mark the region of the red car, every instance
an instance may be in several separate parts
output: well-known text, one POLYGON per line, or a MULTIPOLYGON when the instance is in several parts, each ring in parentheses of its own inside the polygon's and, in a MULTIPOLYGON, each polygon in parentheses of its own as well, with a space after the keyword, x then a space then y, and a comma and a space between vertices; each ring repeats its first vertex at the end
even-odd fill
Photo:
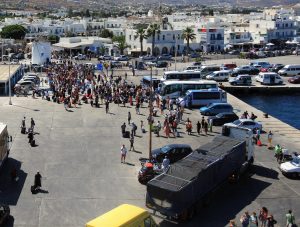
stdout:
POLYGON ((226 63, 228 64, 224 64, 223 66, 228 68, 229 69, 233 69, 237 67, 237 65, 233 63, 226 63))
POLYGON ((269 69, 267 68, 260 68, 260 72, 268 72, 269 69))
POLYGON ((288 78, 288 82, 296 84, 299 84, 300 82, 300 76, 298 75, 299 76, 295 76, 289 79, 288 78))

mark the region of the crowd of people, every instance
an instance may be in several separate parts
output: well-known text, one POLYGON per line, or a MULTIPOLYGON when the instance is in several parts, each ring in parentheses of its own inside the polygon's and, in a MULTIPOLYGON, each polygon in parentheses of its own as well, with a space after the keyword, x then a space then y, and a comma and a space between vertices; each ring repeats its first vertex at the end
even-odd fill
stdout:
MULTIPOLYGON (((258 216, 255 211, 250 214, 247 210, 240 218, 240 222, 242 226, 243 227, 272 227, 276 226, 277 222, 274 218, 273 216, 266 207, 262 207, 260 210, 258 216)), ((288 211, 285 216, 286 222, 286 227, 295 227, 295 218, 293 213, 292 210, 288 210, 288 211)), ((229 227, 236 227, 238 226, 234 220, 230 220, 229 225, 229 227)))

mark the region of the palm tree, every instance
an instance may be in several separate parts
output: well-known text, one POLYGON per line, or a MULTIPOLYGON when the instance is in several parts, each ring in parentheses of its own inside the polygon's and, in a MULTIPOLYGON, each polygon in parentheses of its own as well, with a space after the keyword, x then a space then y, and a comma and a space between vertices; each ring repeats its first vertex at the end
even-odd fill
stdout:
POLYGON ((147 30, 147 37, 152 37, 152 55, 154 55, 154 49, 155 41, 155 37, 156 33, 159 34, 160 32, 160 25, 158 24, 150 24, 147 30))
POLYGON ((125 54, 124 53, 124 50, 130 46, 126 43, 125 36, 121 35, 122 36, 117 36, 113 37, 113 41, 118 43, 116 45, 116 46, 120 51, 121 55, 125 54))
POLYGON ((182 35, 183 39, 187 40, 187 53, 188 55, 190 49, 189 45, 191 39, 192 40, 196 38, 196 34, 194 32, 193 34, 193 29, 190 27, 185 27, 187 28, 183 30, 183 34, 182 35))
POLYGON ((143 40, 147 38, 147 36, 144 29, 143 28, 139 28, 136 32, 135 37, 134 35, 134 39, 140 38, 139 39, 140 43, 140 56, 144 55, 143 54, 143 40))

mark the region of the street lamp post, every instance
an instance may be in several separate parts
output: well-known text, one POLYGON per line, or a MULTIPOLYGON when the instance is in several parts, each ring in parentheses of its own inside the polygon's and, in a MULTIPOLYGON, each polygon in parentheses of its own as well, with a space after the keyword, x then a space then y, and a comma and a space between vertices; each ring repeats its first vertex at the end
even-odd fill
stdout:
POLYGON ((152 153, 151 155, 152 147, 152 130, 153 126, 152 128, 153 122, 153 104, 152 100, 153 102, 152 95, 153 94, 152 91, 153 87, 152 78, 152 66, 150 66, 151 73, 150 74, 150 92, 149 109, 149 122, 148 120, 149 124, 149 160, 153 159, 152 158, 152 153))
MULTIPOLYGON (((12 105, 11 94, 11 74, 10 70, 11 66, 10 68, 11 64, 11 60, 10 55, 8 59, 9 61, 9 65, 8 63, 9 69, 8 75, 9 73, 8 77, 9 76, 8 80, 9 78, 9 105, 12 105)), ((8 56, 10 53, 11 49, 9 48, 7 50, 8 52, 8 56)))

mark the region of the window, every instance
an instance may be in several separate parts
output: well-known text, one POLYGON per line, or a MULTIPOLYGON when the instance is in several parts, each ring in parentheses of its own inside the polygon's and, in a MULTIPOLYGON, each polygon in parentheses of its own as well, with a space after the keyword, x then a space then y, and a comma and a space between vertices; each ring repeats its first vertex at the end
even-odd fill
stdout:
POLYGON ((129 35, 129 40, 131 40, 131 35, 129 35))
POLYGON ((175 40, 175 35, 173 33, 173 40, 175 40))
POLYGON ((165 40, 165 35, 163 35, 162 39, 165 40))
POLYGON ((158 33, 157 38, 157 40, 160 40, 160 35, 158 33))

